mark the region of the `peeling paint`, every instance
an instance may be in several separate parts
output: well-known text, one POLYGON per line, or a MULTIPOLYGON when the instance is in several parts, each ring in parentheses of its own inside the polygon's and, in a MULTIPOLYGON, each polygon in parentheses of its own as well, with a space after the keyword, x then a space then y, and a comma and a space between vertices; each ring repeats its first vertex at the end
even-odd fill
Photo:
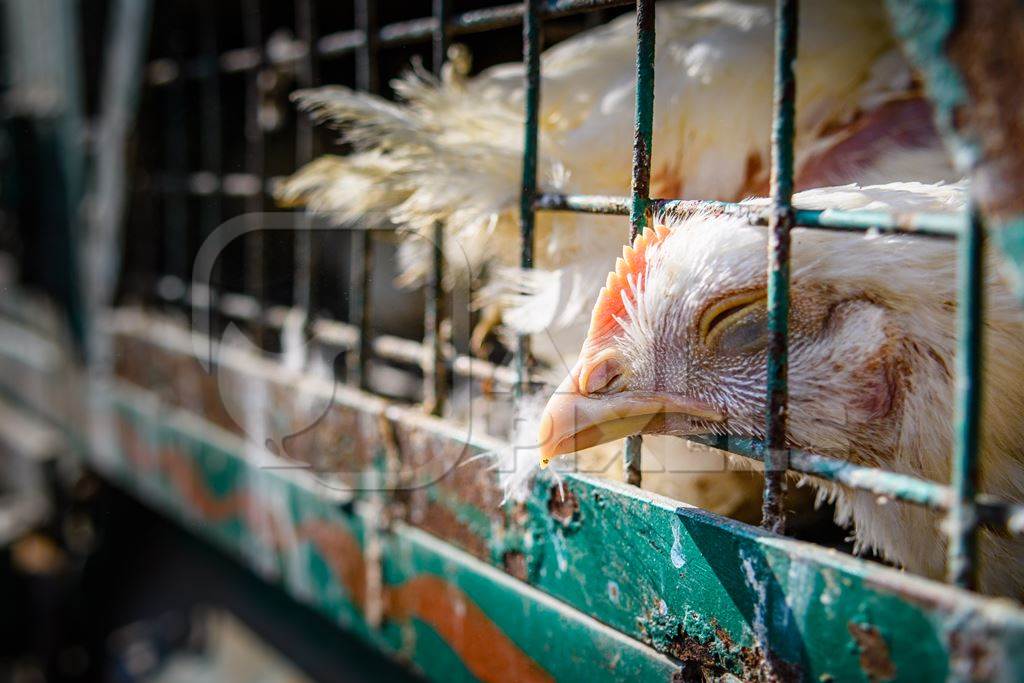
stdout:
POLYGON ((673 518, 671 525, 673 540, 672 546, 670 552, 670 557, 672 564, 677 570, 685 567, 686 561, 682 546, 681 535, 682 534, 681 523, 678 518, 673 518))

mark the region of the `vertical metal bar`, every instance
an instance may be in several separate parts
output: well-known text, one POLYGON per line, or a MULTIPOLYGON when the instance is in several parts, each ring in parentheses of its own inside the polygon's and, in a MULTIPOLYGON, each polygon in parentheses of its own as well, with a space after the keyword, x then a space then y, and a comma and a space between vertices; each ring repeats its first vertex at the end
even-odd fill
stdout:
MULTIPOLYGON (((188 225, 186 195, 188 185, 186 152, 187 140, 185 128, 186 106, 185 83, 183 78, 177 78, 166 87, 166 98, 164 135, 165 151, 165 182, 169 183, 165 200, 165 232, 164 236, 165 256, 165 276, 171 276, 179 280, 182 285, 188 280, 188 265, 187 249, 188 225)), ((179 64, 184 64, 184 52, 182 28, 175 22, 172 32, 172 53, 179 64)))
MULTIPOLYGON (((201 205, 202 217, 201 236, 208 237, 222 221, 222 207, 220 182, 223 172, 222 152, 221 107, 217 42, 217 19, 216 6, 212 3, 199 1, 199 30, 203 69, 200 92, 202 125, 200 132, 200 152, 202 169, 216 179, 217 187, 203 198, 201 205)), ((208 286, 209 319, 211 326, 210 334, 215 336, 219 325, 219 291, 222 284, 220 274, 221 268, 219 259, 215 262, 208 286)))
MULTIPOLYGON (((541 78, 540 67, 540 55, 542 48, 542 0, 524 0, 523 55, 525 74, 525 111, 523 161, 520 202, 520 235, 521 239, 520 268, 527 269, 533 268, 535 213, 534 207, 537 191, 538 140, 541 78)), ((517 381, 514 394, 517 399, 529 391, 530 344, 528 335, 520 334, 517 338, 515 364, 517 381)))
MULTIPOLYGON (((637 79, 635 103, 635 123, 632 170, 630 216, 630 242, 634 241, 648 226, 650 218, 650 185, 654 105, 655 12, 654 0, 638 0, 636 12, 637 36, 637 55, 636 59, 637 79)), ((642 439, 638 435, 627 439, 624 454, 624 466, 627 483, 638 486, 642 483, 641 469, 642 439)))
POLYGON ((262 348, 266 341, 266 332, 262 312, 265 303, 265 242, 259 215, 263 211, 264 199, 263 195, 265 163, 264 138, 259 117, 261 95, 259 78, 260 70, 265 62, 262 37, 261 5, 260 0, 246 0, 244 6, 244 25, 245 41, 248 46, 259 51, 261 65, 246 72, 246 116, 245 120, 246 162, 247 172, 259 178, 259 189, 246 199, 246 211, 249 215, 251 233, 246 236, 245 275, 245 290, 256 300, 261 312, 253 321, 253 333, 257 344, 262 348))
POLYGON ((776 0, 775 20, 774 110, 771 146, 772 162, 771 185, 772 210, 769 217, 768 261, 768 284, 767 288, 769 340, 767 366, 767 388, 765 478, 762 525, 773 532, 782 533, 785 527, 784 504, 787 461, 786 440, 788 392, 788 338, 790 251, 790 232, 794 222, 794 213, 792 205, 794 166, 795 87, 794 64, 796 59, 798 24, 798 0, 776 0))
MULTIPOLYGON (((367 230, 355 230, 350 233, 350 277, 349 322, 357 325, 360 331, 359 342, 355 362, 349 364, 350 381, 363 389, 369 388, 368 365, 371 351, 370 310, 370 297, 373 251, 373 234, 367 230)), ((379 92, 379 76, 378 59, 379 43, 376 1, 372 0, 356 0, 356 24, 364 36, 364 43, 357 52, 357 84, 359 89, 371 92, 379 92)))
MULTIPOLYGON (((293 300, 296 307, 305 312, 307 325, 314 315, 316 253, 313 247, 312 219, 305 211, 297 215, 297 229, 294 235, 294 247, 295 273, 293 283, 293 300)), ((311 88, 315 81, 315 67, 314 63, 315 43, 312 0, 294 0, 294 8, 297 39, 306 46, 306 52, 296 66, 296 83, 301 88, 311 88)), ((315 139, 312 124, 308 117, 298 116, 296 123, 295 160, 297 167, 313 160, 315 139)))
POLYGON ((958 294, 959 335, 956 371, 957 375, 956 422, 957 427, 951 484, 958 499, 949 512, 948 580, 958 586, 967 589, 976 588, 977 570, 977 537, 978 513, 975 500, 979 474, 978 451, 982 393, 983 312, 984 300, 983 264, 984 260, 984 230, 979 211, 972 204, 968 229, 959 242, 958 294))
MULTIPOLYGON (((426 356, 423 364, 424 378, 423 404, 426 411, 438 416, 444 411, 447 389, 447 374, 442 349, 443 345, 442 324, 445 316, 444 283, 444 224, 437 220, 433 227, 433 256, 426 294, 425 321, 425 338, 426 356)), ((450 4, 448 0, 433 0, 433 13, 436 23, 433 39, 433 72, 440 78, 447 53, 449 41, 448 29, 450 4)))
POLYGON ((356 53, 357 79, 357 85, 358 89, 373 93, 380 92, 378 63, 379 43, 379 31, 376 2, 372 0, 356 0, 355 8, 356 14, 356 27, 363 33, 364 41, 356 53))

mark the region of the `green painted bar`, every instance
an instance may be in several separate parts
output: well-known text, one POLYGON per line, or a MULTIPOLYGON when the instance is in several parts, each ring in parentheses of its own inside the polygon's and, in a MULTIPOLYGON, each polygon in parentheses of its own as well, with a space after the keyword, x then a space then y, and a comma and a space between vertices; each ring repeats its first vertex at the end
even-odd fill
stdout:
MULTIPOLYGON (((794 226, 836 230, 920 235, 926 237, 952 239, 964 233, 967 217, 960 213, 896 213, 873 210, 837 210, 833 209, 815 210, 796 208, 794 226)), ((770 208, 729 202, 705 200, 651 199, 650 204, 655 216, 662 220, 673 215, 681 217, 705 211, 741 217, 756 225, 768 225, 770 208)), ((543 194, 538 197, 535 208, 542 211, 557 211, 614 215, 630 215, 630 199, 623 196, 543 194)))
MULTIPOLYGON (((635 117, 630 206, 630 243, 648 227, 650 217, 650 179, 653 135, 655 56, 655 0, 638 0, 636 12, 637 34, 635 117)), ((624 454, 624 468, 627 482, 640 487, 642 480, 642 437, 632 436, 626 439, 624 454)))
MULTIPOLYGON (((535 213, 534 206, 537 194, 537 173, 541 76, 540 57, 542 49, 542 29, 541 14, 544 6, 542 0, 524 0, 523 57, 525 76, 525 111, 523 161, 520 200, 520 268, 527 269, 533 268, 535 213)), ((517 398, 528 391, 530 355, 529 339, 528 335, 518 335, 515 362, 517 376, 516 391, 517 398)))
POLYGON ((973 208, 968 232, 959 240, 958 275, 959 300, 958 305, 958 346, 956 362, 956 429, 951 484, 957 499, 950 511, 948 522, 949 543, 948 570, 949 581, 961 587, 973 590, 977 577, 977 537, 978 513, 975 501, 979 476, 979 448, 982 395, 983 314, 984 300, 984 229, 980 213, 973 208))
POLYGON ((766 382, 767 399, 766 422, 765 481, 762 524, 772 532, 783 533, 785 520, 784 507, 787 460, 784 450, 786 446, 788 390, 787 382, 788 360, 788 342, 790 231, 794 224, 794 213, 792 205, 794 165, 795 88, 794 64, 796 59, 798 23, 798 0, 776 0, 775 31, 774 107, 771 146, 772 165, 771 180, 772 209, 769 215, 768 272, 767 288, 769 337, 766 382))

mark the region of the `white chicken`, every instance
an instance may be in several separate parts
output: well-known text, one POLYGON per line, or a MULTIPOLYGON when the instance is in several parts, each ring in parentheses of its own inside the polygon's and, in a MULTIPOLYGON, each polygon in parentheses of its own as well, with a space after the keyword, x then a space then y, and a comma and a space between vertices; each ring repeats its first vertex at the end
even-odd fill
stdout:
MULTIPOLYGON (((623 218, 542 212, 537 216, 535 271, 518 272, 519 196, 523 132, 523 65, 499 65, 469 79, 463 54, 448 65, 440 83, 419 69, 394 82, 399 104, 337 86, 296 93, 299 104, 339 127, 355 152, 344 157, 327 155, 302 169, 280 188, 280 199, 331 215, 338 221, 390 221, 414 235, 429 236, 436 221, 445 223, 448 273, 463 280, 484 277, 479 304, 499 308, 507 330, 531 335, 534 354, 558 376, 574 363, 600 285, 628 230, 623 218)), ((658 3, 652 189, 653 196, 730 200, 763 193, 767 190, 771 105, 772 3, 749 0, 658 3)), ((797 78, 797 184, 804 188, 844 182, 936 181, 956 178, 932 126, 929 107, 891 37, 880 1, 822 0, 802 7, 797 78)), ((542 57, 539 178, 543 192, 625 195, 629 189, 634 108, 636 31, 630 15, 551 47, 542 57)), ((693 475, 648 476, 647 487, 729 514, 759 495, 758 482, 747 473, 722 473, 722 458, 709 453, 693 475)), ((429 266, 428 239, 406 239, 402 254, 404 283, 419 282, 429 266)), ((663 466, 678 458, 681 445, 650 439, 645 446, 663 466)))
MULTIPOLYGON (((636 433, 683 435, 709 433, 764 437, 766 350, 766 229, 748 225, 743 219, 707 213, 682 218, 668 216, 626 248, 600 293, 579 360, 549 402, 542 419, 540 455, 544 459, 636 433)), ((901 236, 877 236, 797 229, 792 234, 788 439, 791 446, 939 481, 948 481, 953 431, 953 374, 956 339, 956 255, 954 242, 901 236)), ((1024 410, 1024 316, 989 260, 985 325, 985 410, 981 440, 982 490, 1012 501, 1024 500, 1024 426, 1019 418, 1024 410)), ((937 531, 938 515, 922 508, 896 503, 880 505, 873 493, 848 490, 811 478, 821 497, 835 498, 838 522, 852 523, 858 547, 870 549, 915 572, 935 577, 943 573, 944 536, 937 531)), ((796 195, 796 206, 902 210, 950 210, 964 206, 964 185, 908 185, 826 188, 796 195)), ((985 592, 1020 597, 1024 582, 1024 542, 982 533, 980 585, 985 592)))

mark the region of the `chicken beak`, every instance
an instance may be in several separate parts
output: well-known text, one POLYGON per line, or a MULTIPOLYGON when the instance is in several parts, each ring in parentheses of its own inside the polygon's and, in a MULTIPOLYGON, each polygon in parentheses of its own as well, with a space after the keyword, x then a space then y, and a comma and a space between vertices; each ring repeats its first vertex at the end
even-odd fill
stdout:
POLYGON ((649 433, 664 426, 668 415, 682 415, 696 420, 718 422, 725 418, 721 413, 705 403, 675 394, 663 393, 622 392, 611 394, 584 395, 579 391, 576 377, 570 374, 560 385, 545 407, 539 428, 540 466, 545 469, 552 458, 637 434, 649 433))

